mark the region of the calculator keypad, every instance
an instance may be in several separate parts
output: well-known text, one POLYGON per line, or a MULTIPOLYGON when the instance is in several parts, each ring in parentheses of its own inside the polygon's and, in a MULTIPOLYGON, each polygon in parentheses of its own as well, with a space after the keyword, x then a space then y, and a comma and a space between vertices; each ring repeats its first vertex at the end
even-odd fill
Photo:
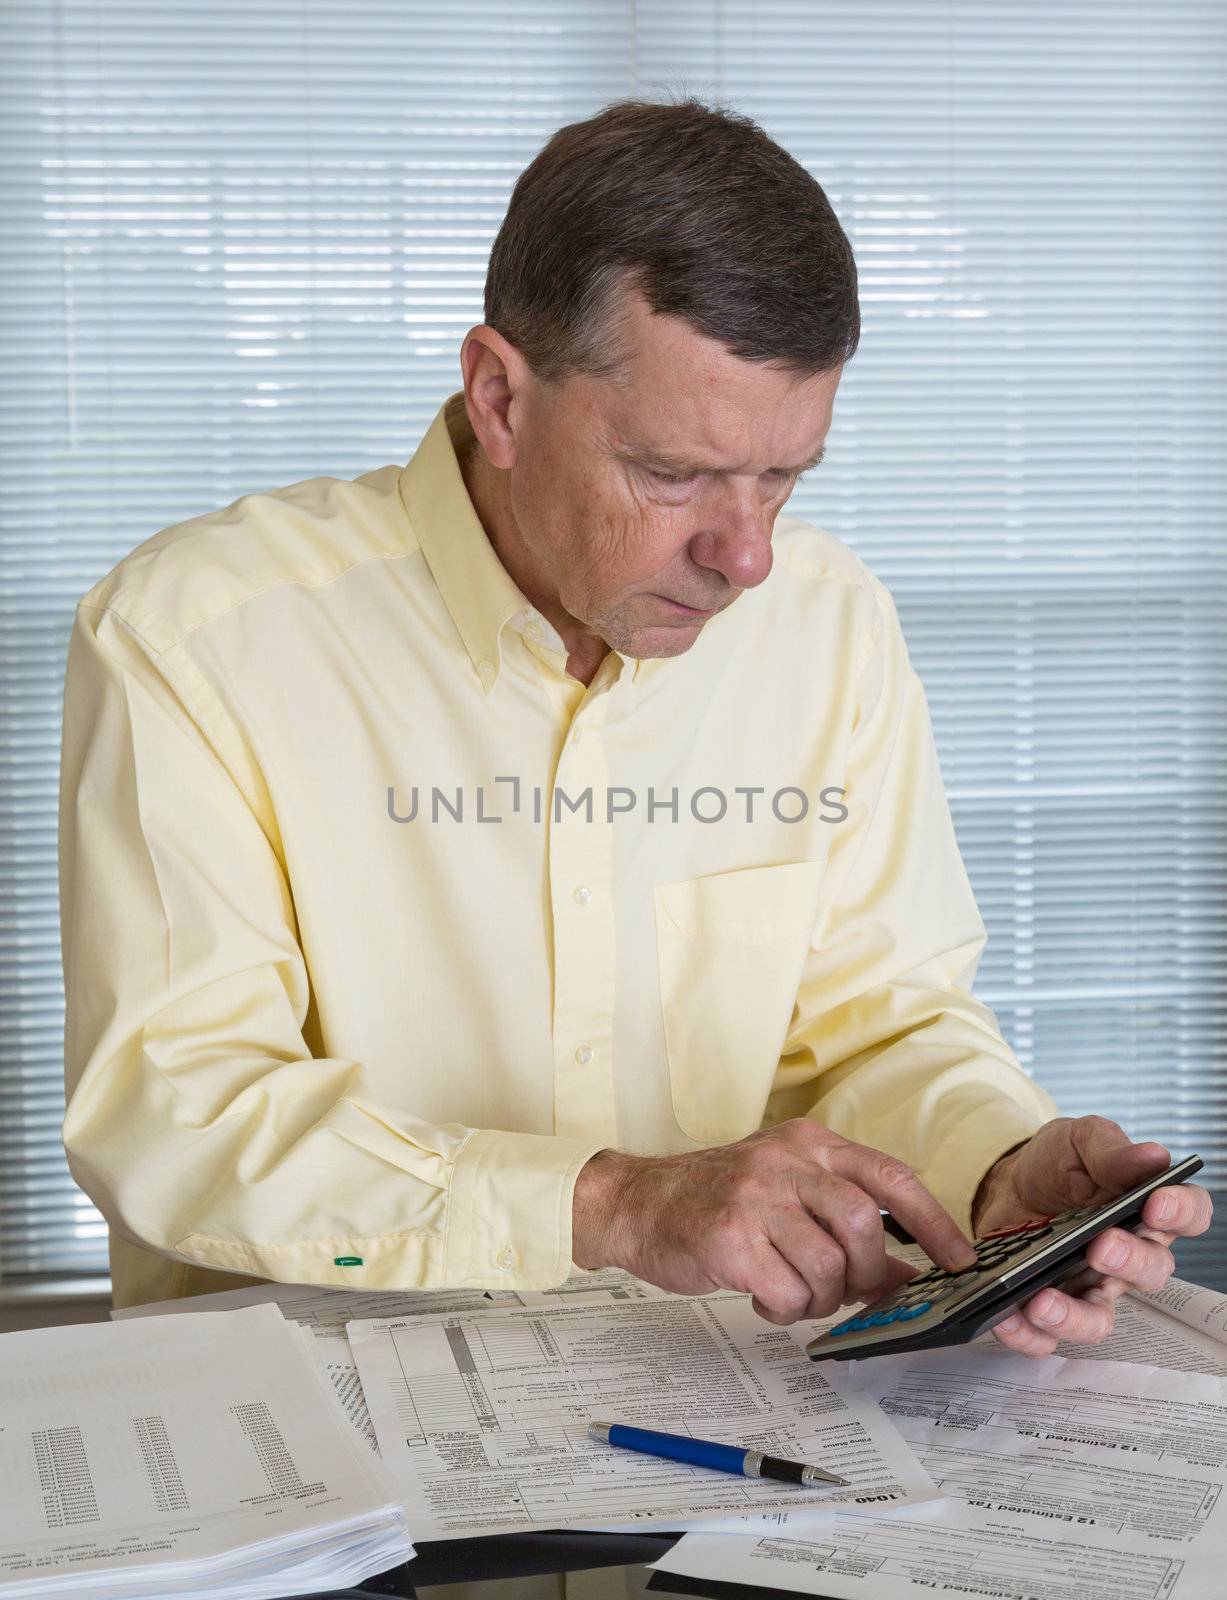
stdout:
POLYGON ((1016 1307, 1049 1283, 1076 1294, 1088 1280, 1086 1248, 1107 1227, 1137 1230, 1145 1200, 1160 1186, 1182 1183, 1202 1168, 1201 1158, 1192 1155, 1136 1189, 1105 1204, 1079 1207, 994 1232, 974 1242, 975 1265, 953 1273, 931 1265, 894 1290, 807 1343, 807 1352, 814 1360, 839 1359, 967 1342, 1001 1322, 1016 1307))
POLYGON ((1006 1261, 1028 1249, 1038 1240, 1054 1233, 1056 1224, 1072 1220, 1079 1213, 1067 1213, 1057 1218, 1049 1217, 986 1235, 975 1243, 976 1265, 955 1272, 934 1266, 912 1278, 897 1290, 850 1318, 828 1330, 828 1336, 834 1337, 915 1319, 961 1292, 969 1282, 984 1272, 999 1272, 1006 1261))

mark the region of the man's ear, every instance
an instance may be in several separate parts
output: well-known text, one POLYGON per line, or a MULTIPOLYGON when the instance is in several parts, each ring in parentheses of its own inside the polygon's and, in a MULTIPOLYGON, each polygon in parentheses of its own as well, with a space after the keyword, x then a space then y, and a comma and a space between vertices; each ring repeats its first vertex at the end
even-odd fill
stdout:
POLYGON ((500 468, 509 468, 516 462, 515 404, 518 395, 521 399, 532 380, 527 364, 518 349, 487 323, 468 330, 461 348, 460 357, 467 414, 475 436, 490 464, 500 468))

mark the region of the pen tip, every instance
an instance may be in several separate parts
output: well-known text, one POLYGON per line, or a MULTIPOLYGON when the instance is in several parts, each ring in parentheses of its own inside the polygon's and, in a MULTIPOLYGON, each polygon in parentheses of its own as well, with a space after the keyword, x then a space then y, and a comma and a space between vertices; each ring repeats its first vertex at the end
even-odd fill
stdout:
POLYGON ((823 1469, 812 1466, 806 1466, 803 1470, 802 1482, 807 1486, 828 1488, 833 1487, 851 1487, 851 1481, 823 1469))

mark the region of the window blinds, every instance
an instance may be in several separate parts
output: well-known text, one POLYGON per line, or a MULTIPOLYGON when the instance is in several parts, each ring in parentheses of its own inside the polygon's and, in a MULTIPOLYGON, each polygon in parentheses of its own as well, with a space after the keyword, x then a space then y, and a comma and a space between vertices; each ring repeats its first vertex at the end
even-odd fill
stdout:
MULTIPOLYGON (((62 1005, 56 912, 55 803, 62 671, 74 601, 122 554, 157 529, 260 488, 407 459, 457 375, 459 338, 480 316, 485 259, 515 177, 553 129, 625 94, 694 92, 750 112, 820 178, 852 239, 861 271, 864 341, 841 386, 826 464, 801 485, 788 508, 846 538, 893 590, 927 691, 959 835, 990 935, 977 986, 1025 1063, 1072 1114, 1095 1109, 1210 1161, 1219 1183, 1227 1160, 1224 1060, 1225 701, 1222 387, 1225 13, 1215 4, 965 4, 742 0, 456 0, 443 12, 414 0, 47 3, 8 0, 0 65, 4 229, 0 277, 6 373, 0 504, 4 616, 0 820, 0 1275, 105 1269, 105 1227, 68 1178, 60 1150, 62 1005)), ((1227 1285, 1227 1252, 1211 1242, 1183 1255, 1184 1271, 1227 1285)))

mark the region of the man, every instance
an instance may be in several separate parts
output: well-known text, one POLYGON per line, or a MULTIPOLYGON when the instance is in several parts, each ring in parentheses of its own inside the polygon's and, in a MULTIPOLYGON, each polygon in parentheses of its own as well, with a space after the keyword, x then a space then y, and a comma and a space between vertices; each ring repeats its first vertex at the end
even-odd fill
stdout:
MULTIPOLYGON (((819 185, 749 120, 701 105, 627 102, 559 131, 520 178, 490 260, 485 318, 460 349, 464 389, 444 403, 412 460, 347 480, 312 478, 165 529, 133 550, 79 604, 67 667, 61 805, 68 1154, 75 1177, 108 1218, 117 1305, 268 1279, 379 1288, 552 1286, 572 1268, 617 1264, 673 1290, 746 1290, 767 1319, 789 1323, 880 1292, 908 1274, 886 1251, 879 1207, 889 1209, 943 1266, 970 1260, 967 1235, 1120 1191, 1168 1159, 1100 1118, 1067 1119, 1023 1072, 970 985, 985 937, 950 825, 925 704, 888 593, 844 545, 781 512, 800 473, 821 458, 840 377, 859 340, 853 255, 819 185)), ((1110 1231, 1091 1250, 1107 1281, 1078 1300, 1047 1289, 996 1331, 1003 1343, 1035 1355, 1108 1333, 1118 1293, 1167 1279, 1172 1237, 1209 1226, 1209 1197, 1192 1185, 1149 1201, 1146 1238, 1110 1231)))

